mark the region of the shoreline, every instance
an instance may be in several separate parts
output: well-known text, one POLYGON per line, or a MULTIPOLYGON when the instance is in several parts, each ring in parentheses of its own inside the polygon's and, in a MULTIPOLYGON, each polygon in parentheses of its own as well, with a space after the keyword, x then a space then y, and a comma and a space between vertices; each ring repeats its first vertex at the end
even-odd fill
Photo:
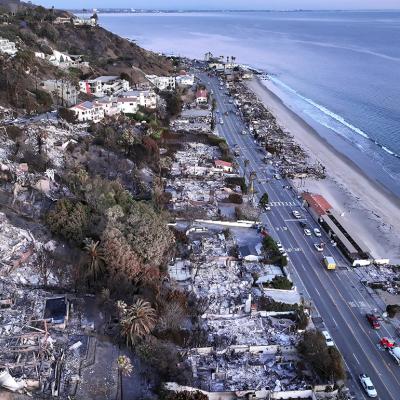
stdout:
POLYGON ((344 214, 344 218, 350 223, 356 224, 360 234, 376 258, 390 258, 392 264, 400 261, 400 203, 400 199, 378 182, 372 179, 357 165, 350 159, 336 149, 299 115, 289 108, 279 96, 272 91, 257 78, 246 83, 247 87, 253 91, 266 108, 270 110, 280 126, 291 134, 296 142, 302 147, 313 162, 317 160, 325 166, 327 178, 320 180, 306 179, 302 181, 301 191, 308 191, 322 194, 331 204, 335 209, 344 214))

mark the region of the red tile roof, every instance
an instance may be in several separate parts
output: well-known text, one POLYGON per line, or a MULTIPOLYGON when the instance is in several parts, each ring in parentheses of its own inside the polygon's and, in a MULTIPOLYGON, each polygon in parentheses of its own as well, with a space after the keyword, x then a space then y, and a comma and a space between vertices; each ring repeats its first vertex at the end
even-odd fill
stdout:
POLYGON ((232 163, 221 160, 215 160, 214 162, 216 167, 225 167, 230 168, 232 167, 232 163))
POLYGON ((309 193, 305 191, 302 195, 303 198, 308 204, 319 216, 324 215, 325 215, 327 211, 333 208, 330 204, 322 195, 309 193))
POLYGON ((208 93, 207 94, 207 90, 198 90, 196 93, 196 98, 205 97, 207 97, 208 93))

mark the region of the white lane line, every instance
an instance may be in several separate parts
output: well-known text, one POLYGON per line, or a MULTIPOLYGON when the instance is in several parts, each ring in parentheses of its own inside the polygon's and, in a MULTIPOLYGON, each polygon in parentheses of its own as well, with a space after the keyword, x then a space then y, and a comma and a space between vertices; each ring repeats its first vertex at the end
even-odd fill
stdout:
POLYGON ((354 353, 353 354, 353 355, 358 364, 361 365, 358 359, 354 353))
POLYGON ((317 293, 320 298, 321 296, 317 288, 316 287, 314 288, 317 293))
POLYGON ((338 325, 335 319, 331 316, 331 318, 333 321, 336 327, 338 327, 338 325))

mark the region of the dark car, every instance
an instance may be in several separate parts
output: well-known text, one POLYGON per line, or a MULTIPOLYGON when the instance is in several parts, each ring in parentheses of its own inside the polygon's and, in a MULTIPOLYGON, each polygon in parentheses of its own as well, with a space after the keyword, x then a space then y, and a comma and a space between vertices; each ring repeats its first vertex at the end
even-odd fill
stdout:
POLYGON ((367 315, 366 313, 366 317, 368 321, 373 329, 380 329, 381 326, 378 320, 377 316, 373 315, 375 314, 368 313, 367 315))
POLYGON ((306 222, 302 221, 299 222, 301 227, 305 229, 309 229, 308 226, 308 224, 306 222))

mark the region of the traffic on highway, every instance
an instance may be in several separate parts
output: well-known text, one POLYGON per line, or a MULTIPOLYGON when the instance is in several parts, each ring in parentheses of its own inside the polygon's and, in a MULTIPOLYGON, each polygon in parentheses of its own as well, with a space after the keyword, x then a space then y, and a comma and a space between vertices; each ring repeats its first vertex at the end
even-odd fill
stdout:
POLYGON ((355 399, 364 399, 376 396, 381 399, 396 400, 400 399, 400 367, 381 342, 382 337, 395 337, 394 327, 388 322, 375 320, 371 315, 380 314, 384 311, 380 301, 369 293, 361 282, 357 272, 309 213, 300 200, 301 188, 294 187, 292 182, 283 177, 274 159, 265 164, 265 150, 255 141, 223 83, 218 77, 200 71, 197 76, 208 88, 216 102, 216 127, 218 134, 226 140, 236 157, 236 162, 240 173, 255 174, 254 186, 258 202, 263 193, 268 193, 269 201, 263 210, 260 222, 264 228, 280 245, 283 253, 287 254, 289 271, 300 293, 311 305, 311 317, 316 328, 325 332, 343 355, 348 373, 348 385, 355 399))

